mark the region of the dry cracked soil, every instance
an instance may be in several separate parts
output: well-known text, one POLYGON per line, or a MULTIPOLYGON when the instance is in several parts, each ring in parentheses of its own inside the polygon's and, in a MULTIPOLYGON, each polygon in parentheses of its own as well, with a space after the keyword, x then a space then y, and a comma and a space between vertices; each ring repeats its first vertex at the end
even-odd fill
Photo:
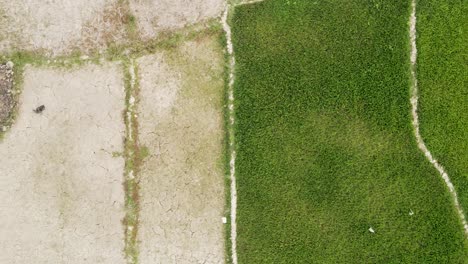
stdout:
POLYGON ((2 215, 0 219, 0 263, 124 263, 122 254, 123 240, 121 220, 123 216, 122 204, 124 195, 122 188, 123 162, 122 158, 112 156, 112 152, 122 150, 122 138, 125 130, 121 118, 121 112, 124 107, 124 89, 119 67, 115 65, 105 65, 101 67, 90 65, 78 70, 69 71, 28 67, 25 72, 23 92, 17 120, 0 145, 0 200, 2 215), (32 110, 43 104, 46 109, 41 113, 36 113, 32 110))
POLYGON ((140 124, 140 142, 149 148, 150 155, 141 170, 141 205, 139 237, 141 244, 140 258, 142 263, 220 263, 224 261, 223 225, 221 220, 224 206, 224 186, 222 161, 223 123, 222 119, 223 77, 223 60, 222 53, 216 38, 209 38, 196 42, 187 42, 174 51, 158 53, 138 59, 140 70, 141 99, 139 116, 140 124))
POLYGON ((0 0, 0 123, 13 122, 0 130, 0 263, 28 264, 33 263, 224 263, 224 227, 221 219, 225 208, 223 150, 224 53, 217 34, 210 34, 180 43, 176 47, 155 50, 145 54, 130 54, 126 52, 108 63, 100 53, 105 53, 111 45, 125 45, 134 41, 129 36, 129 27, 135 26, 136 36, 142 41, 158 39, 167 30, 176 30, 220 16, 225 3, 221 0, 174 1, 118 0, 22 0, 14 1, 0 0), (126 252, 125 221, 128 198, 124 181, 129 160, 125 155, 129 134, 124 117, 129 103, 126 60, 130 57, 135 61, 138 90, 135 106, 138 130, 138 144, 147 151, 148 155, 137 170, 139 196, 137 236, 134 240, 137 252, 126 252), (69 59, 73 52, 98 58, 69 67, 64 67, 52 62, 69 59), (24 65, 4 64, 18 52, 34 56, 24 65))

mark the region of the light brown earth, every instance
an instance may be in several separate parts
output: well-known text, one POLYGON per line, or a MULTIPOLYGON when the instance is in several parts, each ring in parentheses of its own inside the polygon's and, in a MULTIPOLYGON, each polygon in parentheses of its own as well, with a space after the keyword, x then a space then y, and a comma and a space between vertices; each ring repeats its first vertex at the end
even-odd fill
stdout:
POLYGON ((123 228, 121 222, 123 215, 123 200, 124 196, 122 185, 124 161, 119 157, 113 157, 112 153, 122 151, 122 145, 125 128, 123 123, 122 114, 124 107, 124 89, 120 66, 115 64, 106 64, 102 66, 89 65, 73 70, 50 69, 27 67, 24 76, 24 84, 19 113, 16 122, 0 144, 0 228, 0 263, 36 264, 47 263, 105 263, 114 264, 125 263, 123 253, 123 228), (33 113, 33 109, 43 104, 46 109, 40 114, 33 113))
POLYGON ((159 0, 155 1, 147 0, 130 0, 130 7, 137 20, 138 29, 143 39, 156 38, 161 31, 176 29, 212 18, 219 17, 223 10, 225 4, 225 0, 159 0))
POLYGON ((222 161, 223 137, 222 99, 224 94, 223 69, 223 53, 216 36, 197 41, 185 43, 177 49, 140 58, 138 62, 141 92, 139 106, 140 144, 148 147, 150 155, 145 161, 140 173, 140 224, 139 228, 140 254, 140 263, 145 264, 165 263, 224 263, 224 240, 222 219, 224 207, 224 181, 222 161))
POLYGON ((0 0, 0 53, 8 53, 14 50, 39 51, 52 55, 66 54, 75 49, 87 52, 92 49, 104 50, 108 44, 123 42, 125 35, 125 12, 118 0, 10 0, 0 0))

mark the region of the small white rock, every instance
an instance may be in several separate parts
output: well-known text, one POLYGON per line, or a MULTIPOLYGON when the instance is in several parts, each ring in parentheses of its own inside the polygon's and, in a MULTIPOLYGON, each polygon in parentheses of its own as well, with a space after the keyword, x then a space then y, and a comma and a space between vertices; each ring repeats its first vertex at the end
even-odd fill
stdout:
POLYGON ((227 218, 226 217, 222 217, 222 223, 225 224, 227 223, 227 218))
POLYGON ((81 56, 80 57, 81 60, 85 60, 89 59, 89 56, 85 55, 81 56))
POLYGON ((129 102, 132 106, 135 102, 135 99, 132 95, 129 100, 129 102))
POLYGON ((414 215, 414 212, 410 209, 409 215, 411 216, 414 215))
POLYGON ((14 63, 10 61, 9 60, 6 64, 7 67, 11 69, 14 67, 14 63))
POLYGON ((375 231, 371 226, 368 230, 370 231, 368 232, 375 233, 375 231))

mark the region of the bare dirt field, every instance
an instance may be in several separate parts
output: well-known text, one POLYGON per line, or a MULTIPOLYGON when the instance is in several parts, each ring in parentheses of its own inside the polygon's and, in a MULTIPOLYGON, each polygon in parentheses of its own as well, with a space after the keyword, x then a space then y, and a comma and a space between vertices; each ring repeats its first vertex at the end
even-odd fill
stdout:
POLYGON ((59 1, 45 0, 17 0, 13 1, 5 0, 0 0, 0 52, 10 52, 14 50, 32 50, 45 52, 53 55, 64 54, 74 49, 86 51, 92 48, 103 49, 107 44, 121 41, 125 36, 124 18, 125 13, 118 0, 63 0, 59 1))
POLYGON ((106 64, 102 66, 89 65, 73 70, 50 69, 27 67, 24 74, 24 84, 18 118, 0 145, 0 210, 2 214, 0 221, 0 263, 107 263, 112 264, 125 263, 123 253, 123 228, 121 222, 123 215, 123 197, 122 179, 124 162, 122 157, 113 157, 113 152, 121 152, 125 129, 122 118, 122 112, 124 108, 124 89, 120 66, 113 64, 106 64), (42 105, 46 106, 41 113, 32 111, 42 105))
POLYGON ((208 19, 217 17, 221 15, 225 2, 224 0, 160 0, 156 1, 142 0, 130 0, 130 7, 137 20, 138 28, 143 39, 155 38, 161 31, 179 28, 208 19))
POLYGON ((223 53, 216 36, 185 43, 177 49, 140 58, 138 62, 141 92, 139 106, 140 144, 148 147, 150 155, 145 161, 140 171, 140 224, 139 228, 140 254, 140 264, 158 263, 224 263, 224 240, 222 219, 224 208, 224 177, 222 161, 223 141, 223 123, 222 104, 224 91, 223 74, 223 53))

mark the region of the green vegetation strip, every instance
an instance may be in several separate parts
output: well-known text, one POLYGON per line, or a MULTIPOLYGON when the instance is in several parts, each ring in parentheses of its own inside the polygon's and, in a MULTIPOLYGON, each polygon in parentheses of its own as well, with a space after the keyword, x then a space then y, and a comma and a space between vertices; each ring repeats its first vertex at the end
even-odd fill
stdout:
POLYGON ((458 194, 460 203, 467 219, 468 201, 468 62, 468 1, 454 1, 444 0, 438 1, 431 0, 418 2, 418 22, 417 26, 418 34, 418 77, 420 93, 420 123, 422 136, 435 158, 443 165, 450 177, 458 194))
POLYGON ((458 216, 444 183, 436 171, 417 148, 411 123, 408 22, 410 11, 410 1, 347 1, 272 0, 236 8, 232 26, 237 65, 235 90, 236 100, 236 119, 238 202, 238 263, 465 263, 468 249, 458 216))
POLYGON ((126 128, 126 134, 124 144, 125 171, 124 176, 125 204, 125 216, 123 221, 125 237, 125 254, 127 259, 127 263, 132 264, 138 263, 138 243, 137 241, 140 205, 139 202, 139 170, 142 160, 140 148, 138 142, 138 122, 136 113, 136 101, 138 97, 139 87, 137 79, 137 68, 132 57, 124 61, 125 90, 126 94, 125 98, 126 108, 123 114, 126 128))

